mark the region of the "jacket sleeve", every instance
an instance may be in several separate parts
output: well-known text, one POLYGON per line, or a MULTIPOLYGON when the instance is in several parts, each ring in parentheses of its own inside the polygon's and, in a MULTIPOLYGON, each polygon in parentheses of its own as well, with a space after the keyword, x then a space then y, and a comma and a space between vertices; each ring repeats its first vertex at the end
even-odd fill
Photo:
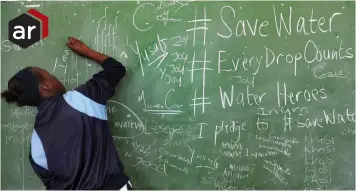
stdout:
POLYGON ((88 98, 100 104, 105 105, 110 98, 114 95, 115 91, 115 87, 119 82, 126 74, 126 68, 122 64, 111 57, 108 57, 102 64, 103 70, 93 75, 91 79, 84 84, 76 88, 75 91, 79 92, 88 98))

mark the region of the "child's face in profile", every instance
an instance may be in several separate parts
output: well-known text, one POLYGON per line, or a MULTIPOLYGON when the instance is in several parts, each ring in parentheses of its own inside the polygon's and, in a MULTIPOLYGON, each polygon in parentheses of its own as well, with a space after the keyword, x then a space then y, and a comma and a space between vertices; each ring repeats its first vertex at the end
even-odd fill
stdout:
POLYGON ((32 69, 35 74, 41 79, 40 84, 40 92, 43 97, 45 97, 43 93, 43 91, 48 91, 55 95, 62 94, 64 94, 66 90, 62 83, 55 77, 52 75, 47 71, 41 68, 37 67, 33 67, 32 69))

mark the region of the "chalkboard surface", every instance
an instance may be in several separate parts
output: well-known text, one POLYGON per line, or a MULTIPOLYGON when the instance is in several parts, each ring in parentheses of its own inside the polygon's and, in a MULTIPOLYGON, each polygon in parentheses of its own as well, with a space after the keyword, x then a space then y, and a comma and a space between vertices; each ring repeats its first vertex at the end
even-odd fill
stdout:
MULTIPOLYGON (((134 186, 138 189, 355 189, 355 7, 354 2, 196 2, 184 1, 150 2, 144 1, 116 2, 40 2, 1 2, 1 80, 2 90, 6 88, 7 80, 19 69, 26 66, 39 66, 49 71, 63 82, 67 89, 75 88, 101 69, 95 63, 74 54, 64 45, 68 36, 76 36, 95 49, 118 59, 129 69, 107 107, 111 129, 119 154, 134 186), (8 41, 7 26, 8 21, 27 11, 31 6, 49 17, 49 37, 26 49, 21 49, 8 41)), ((39 189, 43 187, 28 163, 29 144, 37 108, 17 108, 2 102, 1 113, 1 189, 39 189)))

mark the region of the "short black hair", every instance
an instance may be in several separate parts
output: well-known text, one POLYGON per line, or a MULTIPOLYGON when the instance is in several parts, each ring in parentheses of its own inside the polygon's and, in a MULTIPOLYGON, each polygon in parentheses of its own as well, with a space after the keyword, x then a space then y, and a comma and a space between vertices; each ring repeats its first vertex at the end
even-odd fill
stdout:
MULTIPOLYGON (((24 84, 21 83, 18 79, 13 76, 13 77, 9 79, 8 84, 8 89, 2 92, 1 94, 1 98, 6 99, 4 100, 8 103, 15 103, 19 106, 21 107, 28 104, 22 103, 20 99, 18 98, 24 93, 25 89, 24 84)), ((28 70, 35 75, 38 80, 39 80, 38 76, 33 73, 31 67, 28 67, 24 69, 27 70, 28 70)), ((34 104, 29 104, 31 105, 36 105, 34 104)))

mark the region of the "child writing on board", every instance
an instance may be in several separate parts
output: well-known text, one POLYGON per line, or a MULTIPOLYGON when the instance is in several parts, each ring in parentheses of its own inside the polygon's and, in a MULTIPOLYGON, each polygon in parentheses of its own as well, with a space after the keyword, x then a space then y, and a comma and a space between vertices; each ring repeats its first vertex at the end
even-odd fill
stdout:
POLYGON ((115 87, 126 72, 125 67, 119 62, 114 59, 93 50, 77 39, 70 37, 66 45, 80 55, 96 61, 102 66, 103 70, 95 74, 90 80, 71 91, 66 92, 60 81, 43 69, 36 67, 28 67, 17 72, 8 82, 8 89, 0 94, 9 103, 15 103, 19 106, 33 106, 38 108, 32 136, 29 158, 32 168, 40 178, 47 189, 64 190, 62 189, 80 190, 89 189, 132 190, 129 178, 125 175, 123 166, 120 161, 110 132, 105 105, 115 92, 115 87))

